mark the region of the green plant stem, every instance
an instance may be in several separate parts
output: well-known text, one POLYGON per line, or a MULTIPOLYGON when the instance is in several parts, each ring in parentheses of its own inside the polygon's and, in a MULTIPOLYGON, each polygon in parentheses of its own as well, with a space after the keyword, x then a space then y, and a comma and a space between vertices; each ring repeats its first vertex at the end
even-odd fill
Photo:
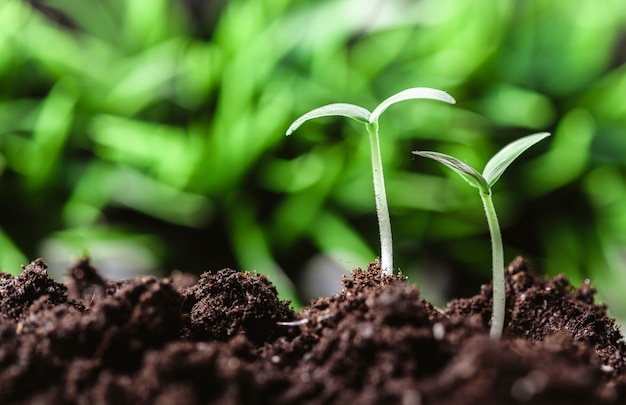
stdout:
POLYGON ((366 125, 369 135, 372 164, 373 178, 376 208, 378 218, 381 247, 381 267, 386 274, 393 274, 393 255, 391 225, 384 180, 377 121, 366 125))
POLYGON ((505 290, 504 269, 503 246, 499 223, 493 203, 490 190, 486 192, 481 190, 480 195, 485 211, 491 236, 492 250, 493 293, 493 309, 490 332, 491 339, 499 340, 503 332, 505 313, 505 290))

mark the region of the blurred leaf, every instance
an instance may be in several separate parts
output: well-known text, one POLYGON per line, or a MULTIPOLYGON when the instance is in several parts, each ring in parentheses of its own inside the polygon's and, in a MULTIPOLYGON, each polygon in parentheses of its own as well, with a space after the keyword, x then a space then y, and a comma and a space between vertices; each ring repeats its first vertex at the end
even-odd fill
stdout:
POLYGON ((280 299, 290 300, 294 306, 299 307, 299 304, 296 291, 292 282, 286 277, 284 272, 274 260, 271 250, 261 228, 259 227, 253 214, 254 210, 250 207, 245 206, 245 202, 236 202, 238 209, 232 211, 238 213, 228 218, 231 223, 230 231, 230 235, 232 246, 236 253, 240 261, 241 270, 247 271, 254 270, 264 275, 276 286, 280 299))
MULTIPOLYGON (((311 227, 320 213, 324 211, 330 193, 334 188, 343 166, 343 160, 339 148, 325 150, 321 158, 325 162, 320 180, 307 189, 288 196, 279 203, 272 222, 272 234, 277 243, 288 246, 301 237, 308 234, 311 227)), ((370 186, 368 193, 361 198, 370 198, 373 202, 373 194, 370 186)))
POLYGON ((74 113, 74 107, 78 97, 78 91, 70 79, 63 79, 56 84, 43 102, 33 130, 33 136, 30 150, 31 154, 20 157, 28 161, 27 174, 30 178, 30 185, 35 187, 44 183, 50 179, 56 166, 60 165, 63 158, 62 153, 70 135, 71 126, 74 113))
POLYGON ((347 222, 339 216, 335 215, 331 212, 322 212, 311 225, 310 234, 321 252, 339 262, 347 273, 355 267, 365 268, 367 264, 375 259, 376 255, 372 249, 363 239, 362 235, 347 222))
POLYGON ((181 54, 178 68, 181 69, 174 83, 176 101, 183 107, 187 109, 194 110, 202 108, 201 103, 210 98, 218 83, 219 77, 223 67, 223 56, 220 48, 213 44, 190 39, 185 43, 181 45, 181 54))
POLYGON ((33 130, 34 125, 38 109, 41 105, 38 100, 32 99, 17 99, 0 102, 0 121, 3 125, 0 128, 0 143, 3 139, 3 134, 7 133, 24 132, 29 132, 33 130))
POLYGON ((494 122, 503 125, 534 129, 542 129, 551 124, 554 119, 555 112, 550 99, 539 93, 518 87, 506 84, 502 84, 487 93, 482 104, 481 110, 494 122))
POLYGON ((321 180, 325 172, 324 162, 319 154, 305 154, 290 160, 282 160, 274 159, 267 163, 263 172, 263 186, 273 191, 288 193, 294 193, 302 191, 312 186, 321 180))
POLYGON ((209 221, 213 210, 213 206, 210 200, 204 196, 185 192, 157 181, 134 170, 120 168, 113 181, 115 187, 112 191, 112 202, 130 207, 146 214, 154 216, 165 221, 194 228, 203 226, 209 221))
POLYGON ((106 115, 94 116, 91 127, 92 138, 99 147, 95 150, 101 155, 113 161, 150 170, 160 180, 175 187, 181 188, 186 185, 196 165, 201 158, 201 135, 193 133, 187 133, 181 128, 106 115))
POLYGON ((148 106, 162 99, 167 99, 171 97, 173 92, 173 82, 179 72, 179 67, 177 59, 184 45, 179 38, 174 38, 143 51, 135 56, 121 60, 116 65, 116 74, 108 76, 116 81, 110 83, 110 91, 100 100, 106 110, 122 115, 132 116, 148 106))
POLYGON ((623 125, 626 124, 626 106, 620 97, 626 92, 626 66, 622 65, 601 78, 595 86, 581 96, 581 102, 593 115, 599 119, 619 122, 623 125))
POLYGON ((587 111, 580 109, 575 109, 564 115, 551 141, 548 152, 527 165, 525 174, 528 193, 535 195, 541 195, 563 186, 579 177, 586 168, 589 160, 591 142, 596 131, 594 119, 587 111))
MULTIPOLYGON (((595 204, 599 212, 606 212, 605 209, 609 206, 617 206, 622 207, 622 203, 626 197, 626 182, 618 167, 604 166, 595 169, 587 173, 584 178, 584 186, 587 194, 595 204)), ((626 208, 622 208, 625 213, 626 208)))
POLYGON ((387 193, 391 210, 402 208, 413 210, 444 211, 450 210, 458 199, 458 195, 455 190, 445 178, 417 173, 398 173, 393 177, 389 178, 387 184, 387 193))
POLYGON ((27 23, 22 26, 20 31, 14 36, 14 40, 21 52, 38 61, 41 67, 47 70, 53 75, 60 78, 62 75, 67 74, 81 75, 87 73, 86 62, 80 43, 72 36, 70 32, 61 30, 51 24, 40 15, 36 13, 31 13, 27 23), (50 46, 53 42, 54 46, 50 46))
POLYGON ((161 220, 193 228, 204 226, 210 219, 213 212, 213 204, 208 198, 180 190, 157 181, 142 173, 121 165, 113 167, 102 165, 90 167, 79 180, 74 192, 65 209, 64 216, 68 223, 76 225, 84 225, 92 223, 100 217, 102 209, 107 205, 126 206, 148 215, 153 216, 161 220))
POLYGON ((21 271, 21 265, 25 265, 29 263, 27 259, 19 249, 0 227, 0 245, 2 248, 2 254, 0 254, 0 271, 6 272, 13 275, 18 275, 21 271))
POLYGON ((86 33, 117 46, 124 44, 123 30, 119 28, 124 26, 123 1, 121 0, 77 2, 70 0, 50 0, 46 4, 60 11, 70 18, 73 24, 86 33))
POLYGON ((183 3, 172 2, 165 0, 134 0, 132 1, 124 1, 123 21, 123 25, 125 29, 123 43, 128 47, 134 50, 144 49, 155 45, 162 41, 165 41, 184 32, 183 28, 185 24, 178 6, 183 3), (167 20, 167 24, 162 23, 167 20))

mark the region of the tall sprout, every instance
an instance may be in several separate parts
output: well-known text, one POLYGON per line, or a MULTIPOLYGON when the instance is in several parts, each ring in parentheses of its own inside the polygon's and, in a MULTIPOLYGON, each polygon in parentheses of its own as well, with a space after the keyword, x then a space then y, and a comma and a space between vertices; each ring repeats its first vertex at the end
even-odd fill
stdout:
POLYGON ((432 99, 454 104, 456 100, 448 94, 440 90, 420 87, 406 89, 384 100, 371 112, 364 108, 353 104, 340 103, 330 104, 317 108, 306 113, 294 121, 287 130, 286 135, 290 135, 305 122, 317 118, 335 116, 341 116, 350 118, 364 124, 369 136, 376 209, 379 227, 381 250, 381 267, 386 274, 393 274, 393 253, 391 224, 386 194, 380 146, 378 121, 380 116, 389 106, 402 101, 413 99, 432 99))

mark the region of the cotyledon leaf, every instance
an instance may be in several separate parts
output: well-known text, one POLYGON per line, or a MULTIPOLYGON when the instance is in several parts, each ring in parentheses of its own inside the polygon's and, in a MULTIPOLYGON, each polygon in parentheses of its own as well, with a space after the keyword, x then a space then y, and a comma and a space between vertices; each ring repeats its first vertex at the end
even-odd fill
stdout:
POLYGON ((351 118, 366 124, 369 122, 370 112, 364 108, 356 105, 344 103, 333 103, 315 109, 308 112, 301 116, 292 123, 287 130, 286 135, 290 135, 305 122, 314 119, 323 117, 340 116, 351 118))
POLYGON ((480 173, 467 164, 451 156, 439 152, 423 151, 413 151, 412 153, 419 156, 429 158, 439 162, 452 169, 472 186, 477 188, 483 192, 489 193, 490 189, 488 183, 480 173))
POLYGON ((494 185, 509 165, 518 157, 529 148, 550 135, 550 133, 544 132, 526 136, 510 143, 503 148, 490 159, 484 168, 482 177, 485 179, 490 188, 494 185))
POLYGON ((382 113, 390 106, 399 102, 412 99, 432 99, 454 104, 456 103, 455 99, 447 93, 443 91, 435 89, 423 87, 416 87, 404 90, 387 98, 376 107, 369 117, 369 123, 371 124, 377 121, 382 113))

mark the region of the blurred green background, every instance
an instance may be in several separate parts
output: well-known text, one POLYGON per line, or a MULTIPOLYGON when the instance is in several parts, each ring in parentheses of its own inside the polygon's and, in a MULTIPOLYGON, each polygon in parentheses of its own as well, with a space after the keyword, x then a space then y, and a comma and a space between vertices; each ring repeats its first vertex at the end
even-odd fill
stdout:
POLYGON ((0 5, 0 269, 14 273, 33 258, 41 256, 60 274, 71 260, 86 254, 111 278, 150 272, 163 275, 177 269, 198 273, 228 267, 265 273, 278 287, 282 297, 306 302, 311 296, 333 292, 342 273, 375 259, 379 250, 367 137, 363 126, 351 120, 326 119, 308 123, 287 139, 284 131, 293 120, 310 109, 333 102, 355 103, 371 110, 385 98, 408 87, 433 87, 447 91, 458 100, 454 106, 426 100, 404 102, 389 109, 379 121, 397 265, 434 303, 443 304, 450 296, 470 296, 491 276, 489 234, 478 194, 455 174, 428 160, 412 159, 411 150, 435 150, 454 155, 481 169, 492 154, 511 140, 534 132, 549 131, 554 135, 532 149, 507 171, 496 187, 494 199, 503 229, 506 261, 523 254, 539 273, 565 273, 577 284, 590 277, 613 316, 626 321, 626 159, 626 4, 621 0, 590 1, 342 0, 171 1, 167 0, 1 0, 0 5))

